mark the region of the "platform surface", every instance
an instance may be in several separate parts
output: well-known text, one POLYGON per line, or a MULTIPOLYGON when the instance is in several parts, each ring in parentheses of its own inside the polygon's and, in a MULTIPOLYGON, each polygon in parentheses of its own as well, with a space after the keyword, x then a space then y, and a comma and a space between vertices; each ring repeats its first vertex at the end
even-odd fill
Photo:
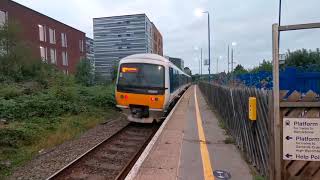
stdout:
POLYGON ((214 179, 218 180, 222 178, 215 177, 213 171, 221 170, 226 171, 231 175, 230 179, 241 180, 252 180, 249 167, 242 158, 237 148, 231 144, 225 144, 224 140, 227 138, 225 131, 218 126, 218 121, 217 117, 208 106, 200 91, 195 85, 188 89, 183 98, 168 122, 157 141, 142 164, 135 179, 140 180, 167 180, 180 179, 185 180, 214 179))

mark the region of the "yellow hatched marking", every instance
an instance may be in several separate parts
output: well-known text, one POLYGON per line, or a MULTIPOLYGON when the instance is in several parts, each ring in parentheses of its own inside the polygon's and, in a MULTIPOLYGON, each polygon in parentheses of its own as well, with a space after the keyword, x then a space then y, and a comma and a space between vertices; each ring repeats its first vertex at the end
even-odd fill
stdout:
POLYGON ((195 91, 194 95, 195 99, 195 105, 197 122, 199 138, 200 142, 200 148, 202 160, 204 177, 205 180, 214 180, 213 171, 208 150, 206 142, 206 140, 202 124, 202 121, 199 109, 198 101, 197 100, 196 87, 195 85, 194 91, 195 91))

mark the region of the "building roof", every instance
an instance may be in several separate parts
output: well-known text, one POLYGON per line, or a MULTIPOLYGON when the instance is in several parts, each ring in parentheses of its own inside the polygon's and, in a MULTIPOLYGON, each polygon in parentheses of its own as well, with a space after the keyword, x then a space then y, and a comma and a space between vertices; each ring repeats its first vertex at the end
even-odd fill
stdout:
POLYGON ((132 16, 140 16, 138 15, 142 16, 143 16, 143 15, 147 17, 145 13, 142 13, 138 14, 130 14, 122 15, 112 16, 100 17, 94 18, 92 19, 96 19, 111 18, 117 17, 132 16))
POLYGON ((14 4, 27 9, 39 15, 44 16, 54 21, 56 21, 56 22, 64 25, 75 30, 83 33, 86 34, 86 33, 71 26, 61 22, 55 19, 53 19, 53 18, 39 12, 32 9, 28 7, 18 3, 12 0, 8 0, 9 3, 14 3, 14 4))

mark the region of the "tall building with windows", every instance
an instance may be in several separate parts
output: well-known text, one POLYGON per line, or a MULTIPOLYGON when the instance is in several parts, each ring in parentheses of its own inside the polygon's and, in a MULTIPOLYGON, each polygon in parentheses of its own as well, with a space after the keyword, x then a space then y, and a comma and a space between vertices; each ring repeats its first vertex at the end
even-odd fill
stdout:
POLYGON ((180 58, 173 57, 167 56, 164 57, 166 58, 179 68, 182 70, 184 70, 184 60, 183 60, 180 58))
POLYGON ((95 70, 98 75, 106 78, 111 80, 111 76, 120 59, 133 54, 142 53, 154 53, 153 28, 153 24, 145 14, 136 14, 130 15, 108 17, 96 18, 93 19, 94 41, 95 70))
POLYGON ((94 66, 94 40, 88 37, 86 37, 86 57, 90 62, 93 68, 94 68, 95 64, 94 66))
POLYGON ((85 37, 85 33, 63 23, 15 2, 10 0, 0 0, 0 25, 8 22, 9 24, 14 23, 20 30, 19 37, 28 44, 35 58, 38 58, 47 63, 54 64, 61 70, 67 74, 70 73, 74 73, 76 69, 76 65, 80 60, 81 58, 86 56, 85 37))

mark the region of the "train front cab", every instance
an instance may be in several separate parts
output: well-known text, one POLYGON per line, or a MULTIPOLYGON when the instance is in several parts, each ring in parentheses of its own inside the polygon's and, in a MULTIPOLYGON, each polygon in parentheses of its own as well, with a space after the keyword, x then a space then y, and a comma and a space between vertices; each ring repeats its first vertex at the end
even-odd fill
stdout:
POLYGON ((128 115, 128 120, 133 122, 146 123, 151 123, 155 121, 159 121, 163 114, 163 110, 166 98, 165 97, 165 93, 167 88, 165 88, 165 67, 161 65, 156 64, 138 63, 124 63, 120 65, 116 91, 116 95, 117 107, 123 109, 124 113, 128 115))

